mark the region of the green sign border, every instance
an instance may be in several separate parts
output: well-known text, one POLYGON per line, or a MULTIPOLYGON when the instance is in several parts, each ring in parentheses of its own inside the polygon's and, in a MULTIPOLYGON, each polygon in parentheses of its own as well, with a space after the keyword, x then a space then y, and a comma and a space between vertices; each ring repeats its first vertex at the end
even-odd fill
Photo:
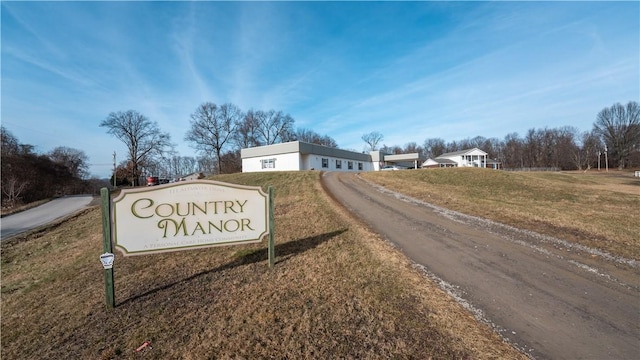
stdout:
POLYGON ((268 194, 264 192, 260 186, 250 186, 220 182, 211 180, 194 180, 149 187, 144 188, 126 189, 121 190, 121 192, 113 201, 112 211, 113 237, 114 246, 125 256, 133 256, 157 253, 169 252, 221 246, 247 244, 261 242, 264 237, 270 234, 270 199, 268 194), (210 185, 220 187, 235 189, 255 191, 265 199, 265 207, 264 211, 265 217, 265 230, 256 239, 251 239, 232 241, 214 244, 199 244, 149 250, 129 251, 117 241, 117 236, 118 232, 116 218, 116 203, 124 199, 128 194, 141 193, 152 193, 156 191, 176 187, 192 186, 195 185, 210 185))

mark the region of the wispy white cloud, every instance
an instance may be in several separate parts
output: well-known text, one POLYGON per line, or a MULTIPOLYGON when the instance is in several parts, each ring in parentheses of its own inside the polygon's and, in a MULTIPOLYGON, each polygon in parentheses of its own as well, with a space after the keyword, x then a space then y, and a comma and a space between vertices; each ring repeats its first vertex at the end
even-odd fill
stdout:
POLYGON ((10 3, 4 2, 2 5, 2 12, 9 16, 18 23, 21 28, 25 30, 28 35, 36 39, 40 46, 44 48, 46 52, 58 58, 62 58, 66 57, 64 52, 60 48, 43 36, 40 33, 32 23, 24 18, 20 12, 12 10, 12 7, 10 3))
POLYGON ((201 102, 214 100, 216 96, 211 86, 208 85, 208 80, 202 75, 195 58, 196 54, 196 40, 198 36, 197 4, 190 3, 186 12, 179 12, 172 25, 172 31, 171 38, 173 41, 172 47, 180 60, 181 67, 176 70, 182 70, 181 72, 185 77, 185 84, 184 89, 201 102))
MULTIPOLYGON (((424 75, 406 82, 400 81, 392 87, 367 97, 356 99, 353 106, 343 109, 341 117, 359 120, 343 125, 342 130, 354 127, 362 130, 356 133, 365 133, 365 127, 377 126, 378 131, 385 123, 402 124, 386 127, 392 137, 403 138, 407 135, 394 135, 410 128, 414 141, 421 142, 425 136, 451 138, 481 135, 502 137, 512 129, 520 129, 524 127, 576 125, 583 130, 588 130, 595 115, 593 105, 600 108, 610 105, 610 96, 606 93, 634 93, 634 89, 627 87, 619 92, 620 84, 634 84, 629 79, 638 79, 638 61, 637 44, 622 52, 618 51, 618 60, 613 62, 605 56, 609 53, 590 22, 581 20, 546 29, 545 35, 535 34, 506 43, 447 69, 424 75), (558 58, 565 42, 575 40, 577 35, 586 35, 588 40, 578 39, 582 47, 570 46, 572 53, 558 58), (593 104, 594 97, 601 101, 593 104), (539 45, 547 41, 548 47, 539 45)), ((457 42, 444 39, 428 44, 419 50, 400 58, 399 63, 416 65, 427 59, 426 54, 447 48, 441 46, 457 42)), ((413 68, 388 66, 386 70, 394 73, 393 78, 410 79, 401 71, 406 68, 408 74, 415 74, 413 68)), ((517 27, 521 20, 505 17, 510 22, 491 29, 517 27)), ((350 137, 357 131, 350 131, 350 137)))

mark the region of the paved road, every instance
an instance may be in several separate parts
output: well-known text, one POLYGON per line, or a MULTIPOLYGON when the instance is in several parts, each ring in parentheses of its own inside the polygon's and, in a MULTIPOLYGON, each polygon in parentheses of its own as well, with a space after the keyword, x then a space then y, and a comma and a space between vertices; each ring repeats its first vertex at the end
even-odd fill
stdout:
POLYGON ((329 172, 323 175, 323 186, 334 198, 375 231, 393 243, 462 304, 524 352, 538 359, 638 359, 640 355, 640 267, 637 262, 615 258, 583 248, 577 248, 560 240, 503 226, 486 220, 466 216, 411 199, 366 182, 354 174, 329 172))
POLYGON ((86 207, 93 200, 93 196, 70 196, 53 200, 35 208, 11 215, 0 219, 0 238, 2 240, 49 223, 74 213, 86 207))

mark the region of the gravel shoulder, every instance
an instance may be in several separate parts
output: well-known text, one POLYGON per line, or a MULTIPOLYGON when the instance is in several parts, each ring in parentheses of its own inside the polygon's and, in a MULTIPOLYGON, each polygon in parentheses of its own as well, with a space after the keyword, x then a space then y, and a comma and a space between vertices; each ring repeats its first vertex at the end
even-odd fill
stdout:
POLYGON ((633 359, 640 351, 640 270, 637 262, 614 257, 550 237, 514 228, 440 208, 390 191, 361 179, 354 174, 328 172, 323 175, 323 186, 335 199, 370 228, 395 245, 431 278, 481 320, 489 324, 507 340, 534 358, 545 359, 633 359))

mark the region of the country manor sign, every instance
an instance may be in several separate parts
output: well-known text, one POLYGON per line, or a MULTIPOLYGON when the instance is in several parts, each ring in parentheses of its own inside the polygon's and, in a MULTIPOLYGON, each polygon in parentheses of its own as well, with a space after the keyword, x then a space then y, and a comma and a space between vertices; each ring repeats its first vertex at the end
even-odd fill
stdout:
POLYGON ((259 187, 252 187, 207 180, 197 180, 147 188, 123 190, 113 201, 113 221, 114 245, 125 255, 133 255, 190 249, 196 247, 204 247, 242 243, 258 242, 269 233, 269 196, 259 187))

